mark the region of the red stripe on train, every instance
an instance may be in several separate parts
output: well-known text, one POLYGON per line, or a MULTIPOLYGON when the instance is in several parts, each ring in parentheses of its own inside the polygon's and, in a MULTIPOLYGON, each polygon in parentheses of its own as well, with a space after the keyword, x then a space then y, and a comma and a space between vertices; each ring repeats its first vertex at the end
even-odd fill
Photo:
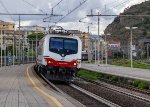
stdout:
POLYGON ((47 65, 49 66, 53 66, 66 67, 75 67, 73 68, 77 67, 77 61, 75 60, 70 61, 72 62, 59 61, 57 61, 51 58, 45 58, 46 62, 47 60, 47 65))

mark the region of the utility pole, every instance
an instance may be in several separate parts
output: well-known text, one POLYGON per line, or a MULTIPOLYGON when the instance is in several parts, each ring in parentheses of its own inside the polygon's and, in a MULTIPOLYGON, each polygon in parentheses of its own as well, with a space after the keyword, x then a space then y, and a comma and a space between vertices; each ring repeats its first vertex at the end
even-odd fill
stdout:
POLYGON ((33 39, 32 42, 32 63, 33 61, 33 55, 34 57, 33 52, 34 54, 33 49, 33 39))
POLYGON ((149 57, 149 43, 145 44, 147 45, 147 60, 149 57))
MULTIPOLYGON (((88 43, 89 41, 88 45, 89 43, 88 48, 88 62, 90 62, 90 54, 91 52, 90 49, 91 51, 90 46, 90 38, 89 40, 90 37, 88 37, 88 43)), ((88 35, 90 36, 89 27, 88 25, 88 35)))
POLYGON ((37 57, 37 33, 36 35, 36 59, 37 57))
POLYGON ((96 63, 96 57, 97 59, 96 54, 97 56, 96 51, 96 43, 97 43, 95 38, 95 65, 96 63))
POLYGON ((106 40, 107 35, 105 33, 105 62, 106 66, 108 63, 108 59, 107 46, 107 38, 106 40))
POLYGON ((91 15, 87 15, 87 17, 98 17, 98 24, 97 22, 98 26, 98 65, 100 61, 99 62, 100 54, 100 19, 101 13, 100 15, 99 11, 97 15, 93 15, 92 11, 91 10, 91 15))
POLYGON ((24 36, 22 41, 23 43, 22 54, 23 58, 22 56, 23 59, 22 60, 24 65, 24 48, 25 46, 24 41, 25 41, 24 36))
POLYGON ((133 40, 132 41, 133 33, 133 29, 137 29, 137 27, 125 27, 125 28, 130 30, 130 54, 131 64, 131 68, 133 68, 133 44, 132 46, 133 42, 132 44, 133 40))
POLYGON ((14 65, 15 60, 14 62, 15 58, 14 57, 15 54, 14 53, 14 46, 15 48, 14 43, 14 38, 15 38, 13 34, 13 67, 14 65))
POLYGON ((112 35, 108 33, 109 34, 105 34, 105 41, 104 39, 105 43, 105 63, 107 66, 108 62, 108 49, 107 44, 108 46, 107 41, 107 36, 112 35))
POLYGON ((89 32, 90 28, 88 25, 88 33, 90 33, 90 30, 89 32))
POLYGON ((100 31, 99 33, 100 27, 100 13, 98 11, 98 65, 100 61, 99 62, 100 54, 100 31))
POLYGON ((21 64, 21 59, 20 61, 21 56, 20 52, 21 54, 20 47, 21 47, 20 44, 20 15, 19 17, 19 49, 18 53, 19 51, 18 57, 19 55, 19 64, 21 64))
POLYGON ((133 55, 132 46, 133 46, 132 43, 133 45, 132 40, 132 27, 130 27, 131 38, 130 43, 130 51, 131 63, 131 68, 133 68, 133 55))
POLYGON ((5 40, 5 45, 6 47, 4 51, 5 60, 5 64, 4 65, 6 70, 6 57, 7 59, 6 53, 7 49, 6 42, 5 40))
POLYGON ((3 63, 2 58, 3 60, 2 53, 2 48, 3 42, 2 44, 3 40, 3 36, 2 31, 1 29, 1 68, 2 66, 2 61, 3 63))
POLYGON ((30 43, 29 42, 30 42, 28 38, 28 52, 27 57, 28 57, 27 60, 29 64, 29 55, 30 47, 30 43))

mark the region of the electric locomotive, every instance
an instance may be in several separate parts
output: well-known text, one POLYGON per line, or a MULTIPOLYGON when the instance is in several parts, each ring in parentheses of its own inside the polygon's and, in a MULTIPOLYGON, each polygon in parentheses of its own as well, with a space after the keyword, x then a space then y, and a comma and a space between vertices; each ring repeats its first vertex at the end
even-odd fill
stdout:
POLYGON ((68 81, 72 81, 76 74, 79 70, 81 66, 81 57, 82 47, 82 43, 79 37, 75 35, 68 35, 70 36, 65 35, 53 34, 48 34, 40 40, 39 45, 37 49, 38 56, 37 57, 35 68, 38 73, 41 73, 45 75, 47 79, 53 80, 68 81))

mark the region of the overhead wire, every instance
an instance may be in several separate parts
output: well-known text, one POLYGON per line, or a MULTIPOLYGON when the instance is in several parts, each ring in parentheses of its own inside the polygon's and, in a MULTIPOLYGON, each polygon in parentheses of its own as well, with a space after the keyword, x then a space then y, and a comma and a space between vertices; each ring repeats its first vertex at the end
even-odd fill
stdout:
MULTIPOLYGON (((126 0, 122 2, 113 6, 111 9, 106 9, 106 6, 105 8, 101 13, 101 14, 105 14, 110 11, 110 10, 115 9, 120 6, 128 2, 128 1, 132 1, 130 0, 126 0)), ((109 19, 110 19, 114 16, 111 17, 110 15, 109 19)), ((107 19, 108 19, 108 18, 107 17, 107 19)))
MULTIPOLYGON (((5 10, 8 14, 10 13, 4 4, 2 0, 0 0, 0 3, 5 10)), ((15 21, 11 15, 9 15, 11 19, 11 20, 15 21)))
POLYGON ((57 23, 61 21, 66 17, 69 15, 81 6, 86 2, 89 0, 82 0, 84 1, 80 2, 80 4, 75 7, 75 8, 70 11, 64 16, 55 23, 57 23))
MULTIPOLYGON (((125 1, 120 3, 112 7, 111 9, 106 9, 108 10, 104 9, 106 10, 103 9, 102 13, 107 12, 115 8, 120 6, 125 3, 129 1, 130 1, 132 0, 127 0, 125 1)), ((88 25, 88 22, 84 22, 83 20, 89 17, 87 17, 87 16, 78 20, 80 21, 78 22, 87 23, 88 25)), ((106 5, 110 4, 115 3, 113 2, 109 3, 106 5)), ((114 2, 116 3, 116 1, 114 2)), ((91 12, 91 14, 92 14, 92 13, 91 12)))
POLYGON ((21 0, 24 2, 34 8, 37 9, 44 14, 48 12, 43 11, 45 10, 40 9, 36 6, 25 0, 21 0))
MULTIPOLYGON (((53 15, 54 16, 53 12, 55 7, 56 8, 63 0, 60 0, 57 4, 53 6, 51 11, 51 15, 43 19, 43 22, 50 22, 53 15), (49 21, 46 21, 46 19, 49 19, 49 21)), ((60 16, 62 16, 61 14, 60 16)))
POLYGON ((60 0, 57 4, 52 7, 53 9, 59 5, 63 0, 60 0))

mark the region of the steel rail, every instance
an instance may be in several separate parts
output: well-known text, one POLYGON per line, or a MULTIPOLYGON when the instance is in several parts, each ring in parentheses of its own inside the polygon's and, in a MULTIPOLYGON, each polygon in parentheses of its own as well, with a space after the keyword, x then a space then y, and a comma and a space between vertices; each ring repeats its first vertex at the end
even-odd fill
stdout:
POLYGON ((53 89, 60 93, 65 97, 70 99, 70 98, 74 100, 75 102, 76 103, 80 103, 78 104, 83 105, 83 107, 85 106, 80 102, 72 97, 65 93, 60 89, 52 83, 46 78, 45 77, 44 75, 40 73, 40 75, 44 81, 48 83, 53 89))
POLYGON ((70 84, 71 87, 89 96, 95 99, 96 100, 101 102, 111 107, 122 107, 120 106, 105 99, 97 95, 85 90, 86 89, 83 89, 73 84, 70 84))
MULTIPOLYGON (((150 102, 150 99, 143 97, 130 93, 120 90, 116 88, 114 88, 104 85, 101 81, 97 82, 89 80, 86 81, 90 82, 92 84, 96 85, 100 87, 106 88, 115 92, 116 92, 126 95, 135 99, 143 101, 150 102)), ((106 83, 106 84, 110 85, 107 83, 106 83)), ((85 80, 87 79, 83 79, 85 80)))
MULTIPOLYGON (((96 95, 81 88, 73 84, 70 84, 68 85, 75 89, 91 97, 96 100, 101 102, 109 106, 114 107, 120 107, 120 106, 109 101, 101 97, 96 95)), ((62 90, 57 87, 46 78, 44 78, 46 77, 42 74, 39 75, 50 85, 57 91, 64 95, 66 94, 62 91, 62 90)))
POLYGON ((64 95, 65 93, 57 87, 47 79, 44 75, 40 73, 40 75, 51 87, 60 93, 64 95))

